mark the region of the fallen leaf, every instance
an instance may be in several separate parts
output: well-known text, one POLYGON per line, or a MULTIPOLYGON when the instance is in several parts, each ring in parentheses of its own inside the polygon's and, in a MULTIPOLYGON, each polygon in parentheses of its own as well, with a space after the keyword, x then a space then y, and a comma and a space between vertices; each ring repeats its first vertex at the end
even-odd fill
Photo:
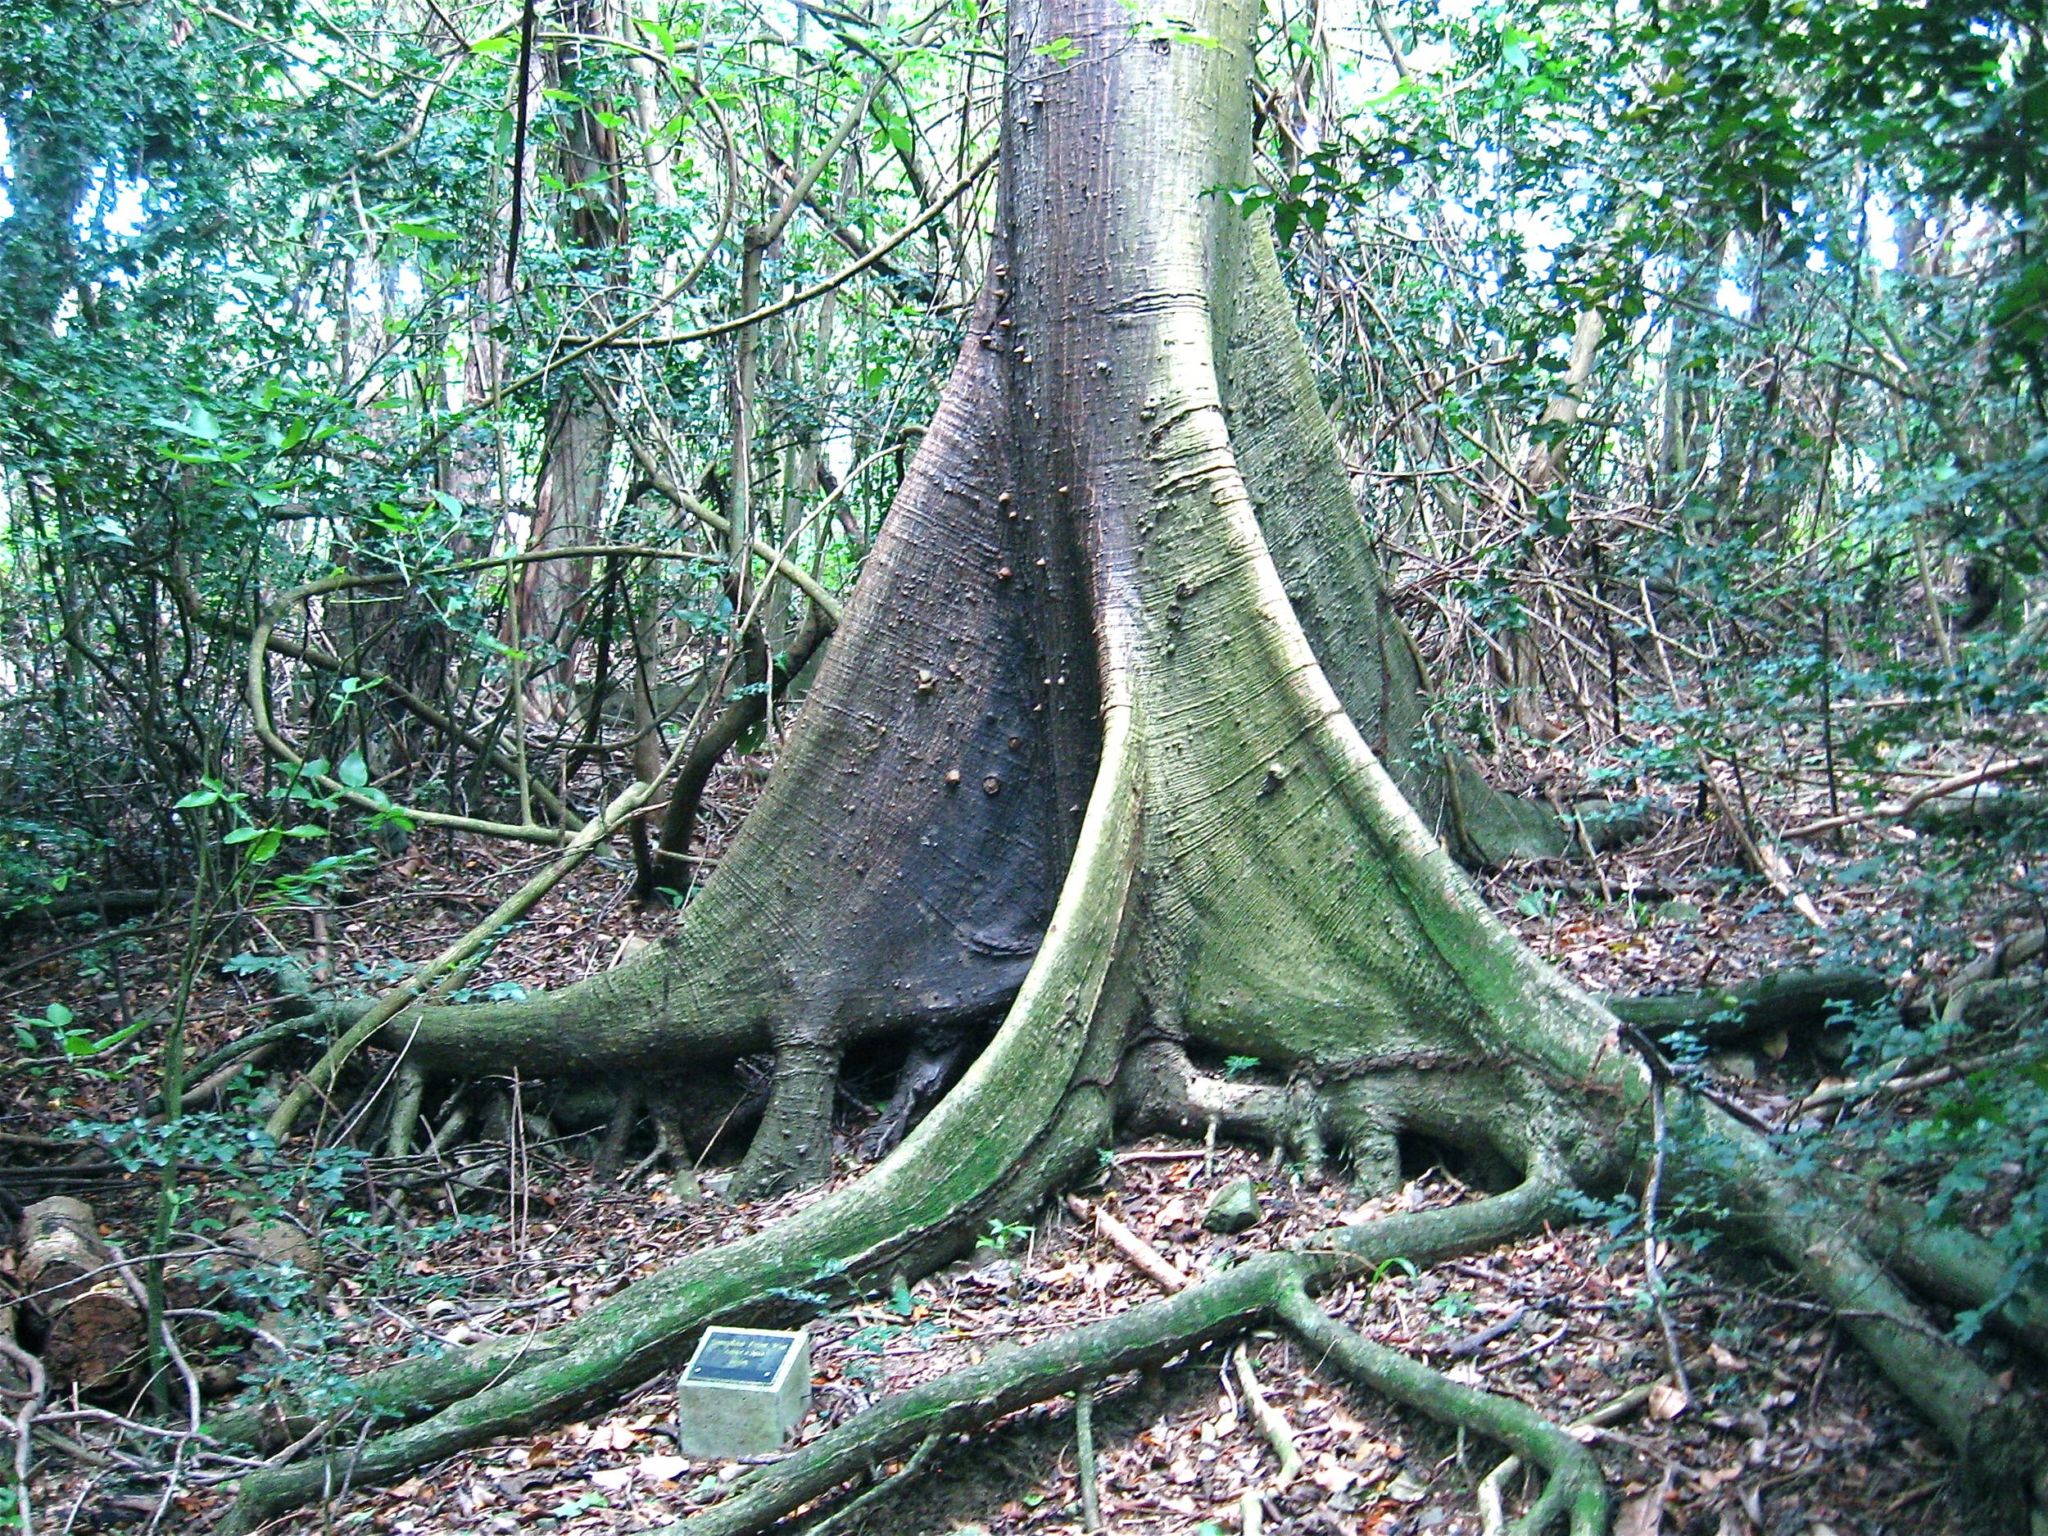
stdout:
POLYGON ((1660 1536, 1664 1509, 1673 1483, 1674 1472, 1667 1467, 1659 1488, 1627 1501, 1622 1505, 1612 1528, 1612 1536, 1660 1536))
POLYGON ((587 1443, 593 1448, 620 1451, 628 1449, 634 1444, 635 1432, 624 1423, 609 1422, 593 1427, 588 1436, 587 1443))
POLYGON ((673 1480, 682 1476, 691 1467, 691 1461, 680 1456, 655 1454, 642 1458, 634 1464, 634 1469, 643 1479, 656 1481, 673 1480))
POLYGON ((1683 1390, 1668 1382, 1660 1381, 1652 1386, 1647 1401, 1647 1412, 1652 1419, 1663 1421, 1673 1420, 1686 1411, 1690 1404, 1689 1399, 1683 1390))
POLYGON ((1329 1493, 1340 1494, 1346 1491, 1360 1480, 1358 1474, 1327 1453, 1318 1456, 1316 1466, 1310 1475, 1312 1481, 1329 1493))
POLYGON ((1747 1369, 1747 1363, 1719 1343, 1715 1342, 1710 1344, 1708 1352, 1709 1359, 1718 1369, 1732 1373, 1740 1373, 1747 1369))

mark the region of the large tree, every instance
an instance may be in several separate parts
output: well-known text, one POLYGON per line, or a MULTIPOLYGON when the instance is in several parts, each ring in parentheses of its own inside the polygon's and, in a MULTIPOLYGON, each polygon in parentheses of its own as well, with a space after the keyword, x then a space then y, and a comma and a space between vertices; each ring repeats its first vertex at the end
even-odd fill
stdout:
MULTIPOLYGON (((765 799, 671 937, 640 960, 567 991, 516 1004, 426 1010, 397 1019, 384 1037, 428 1072, 643 1073, 767 1048, 776 1058, 770 1100, 737 1182, 748 1193, 814 1180, 829 1171, 834 1084, 846 1048, 880 1032, 1001 1022, 973 1069, 894 1153, 862 1177, 751 1239, 685 1259, 547 1336, 494 1343, 365 1378, 357 1408, 402 1421, 345 1453, 249 1477, 238 1517, 246 1523, 348 1478, 381 1478, 596 1401, 672 1362, 707 1320, 771 1314, 777 1291, 919 1270, 960 1252, 991 1220, 1030 1211, 1110 1139, 1115 1123, 1220 1125, 1315 1158, 1339 1152, 1368 1183, 1393 1177, 1404 1133, 1467 1146, 1514 1172, 1511 1193, 1260 1261, 1179 1297, 879 1410, 757 1480, 711 1527, 746 1530, 828 1489, 889 1448, 1269 1316, 1311 1335, 1330 1328, 1307 1294, 1394 1251, 1415 1260, 1504 1238, 1557 1214, 1567 1193, 1620 1188, 1649 1154, 1658 1085, 1603 1011, 1514 942, 1467 885, 1437 834, 1480 825, 1478 782, 1418 730, 1416 663, 1386 603, 1263 227, 1221 194, 1250 180, 1252 4, 1207 0, 1154 16, 1110 0, 1024 0, 1010 8, 1000 210, 989 276, 953 377, 765 799), (1257 1080, 1223 1080, 1197 1065, 1223 1053, 1258 1058, 1257 1080)), ((2040 1453, 2012 1396, 1934 1328, 1869 1252, 1951 1301, 1994 1303, 2001 1267, 1966 1238, 1923 1233, 1877 1204, 1795 1192, 1763 1138, 1719 1111, 1672 1096, 1673 1138, 1746 1232, 1801 1270, 1976 1468, 1988 1503, 2009 1519, 2038 1481, 2040 1453)), ((1555 1474, 1544 1512, 1601 1524, 1599 1479, 1565 1436, 1348 1336, 1328 1342, 1350 1369, 1403 1398, 1506 1439, 1555 1474)), ((2043 1315, 2013 1299, 1996 1316, 2038 1345, 2043 1315)))

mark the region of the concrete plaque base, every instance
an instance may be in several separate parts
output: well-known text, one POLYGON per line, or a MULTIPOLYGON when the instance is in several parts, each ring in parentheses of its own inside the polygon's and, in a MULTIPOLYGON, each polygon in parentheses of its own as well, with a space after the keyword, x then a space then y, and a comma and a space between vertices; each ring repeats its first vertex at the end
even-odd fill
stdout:
POLYGON ((678 1383, 678 1443, 683 1455, 709 1459, 772 1454, 780 1449, 809 1411, 811 1387, 810 1341, 807 1329, 794 1332, 716 1327, 707 1329, 678 1383))

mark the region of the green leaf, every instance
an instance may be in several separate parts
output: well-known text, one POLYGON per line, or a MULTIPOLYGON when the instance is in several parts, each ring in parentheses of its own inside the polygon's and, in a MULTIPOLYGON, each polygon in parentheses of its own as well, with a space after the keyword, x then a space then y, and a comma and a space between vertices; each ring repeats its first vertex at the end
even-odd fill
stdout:
POLYGON ((53 1002, 46 1006, 45 1019, 51 1026, 62 1029, 69 1026, 74 1021, 74 1013, 68 1006, 60 1002, 53 1002))
POLYGON ((234 828, 224 835, 222 840, 224 844, 232 846, 250 842, 262 835, 264 829, 246 825, 234 828))
POLYGON ((397 221, 391 227, 391 232, 396 235, 405 236, 424 242, 441 242, 454 241, 461 238, 459 234, 434 224, 410 221, 397 221))
MULTIPOLYGON (((149 1026, 152 1020, 145 1018, 137 1020, 121 1029, 95 1040, 90 1041, 86 1051, 72 1054, 98 1054, 115 1048, 133 1039, 149 1026)), ((86 1038, 82 1034, 76 1038, 86 1038)), ((67 1041, 67 1051, 71 1047, 67 1041)))
POLYGON ((359 752, 351 752, 340 761, 335 770, 335 777, 346 787, 352 790, 361 790, 369 783, 369 775, 366 763, 359 752))
POLYGON ((218 803, 222 797, 218 791, 210 788, 193 791, 184 796, 174 803, 172 810, 182 810, 200 808, 218 803))

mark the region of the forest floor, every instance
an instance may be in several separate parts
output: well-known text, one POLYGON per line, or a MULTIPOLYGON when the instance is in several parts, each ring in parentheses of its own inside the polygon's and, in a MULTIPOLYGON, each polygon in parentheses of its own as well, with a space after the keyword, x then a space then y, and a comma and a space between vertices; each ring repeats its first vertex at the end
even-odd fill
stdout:
MULTIPOLYGON (((1943 1531, 1959 1524, 1950 1454, 1847 1342, 1826 1310, 1724 1246, 1686 1242, 1683 1213, 1667 1213, 1663 1258, 1694 1397, 1679 1398, 1645 1279, 1641 1237, 1620 1205, 1576 1226, 1418 1275, 1396 1269, 1330 1298, 1334 1311, 1375 1338, 1567 1422, 1610 1407, 1612 1422, 1584 1431, 1618 1496, 1624 1536, 1943 1531)), ((358 1368, 399 1354, 558 1323, 694 1247, 731 1241, 818 1194, 738 1207, 716 1196, 721 1147, 703 1163, 712 1196, 685 1203, 660 1166, 602 1183, 591 1172, 592 1136, 563 1136, 544 1115, 503 1117, 498 1137, 397 1166, 363 1165, 378 1218, 330 1235, 321 1358, 358 1368)), ((1199 1351, 1152 1377, 1109 1383, 1095 1414, 1105 1527, 1123 1533, 1237 1531, 1243 1491, 1262 1492, 1267 1532, 1476 1534, 1475 1487, 1502 1455, 1344 1387, 1283 1336, 1257 1336, 1247 1354, 1259 1385, 1297 1437, 1302 1472, 1284 1488, 1226 1347, 1199 1351)), ((1482 882, 1495 907, 1538 950, 1592 991, 1678 991, 1812 961, 1828 940, 1737 862, 1713 818, 1681 813, 1647 839, 1597 862, 1509 869, 1482 882)), ((665 1375, 602 1414, 455 1458, 393 1487, 350 1492, 276 1530, 624 1533, 676 1518, 713 1499, 744 1468, 684 1459, 673 1442, 674 1381, 665 1375)), ((1031 1228, 999 1228, 973 1259, 814 1321, 814 1437, 875 1399, 972 1360, 996 1342, 1044 1338, 1158 1294, 1080 1213, 1060 1207, 1031 1228)), ((1421 1159, 1391 1200, 1360 1205, 1344 1186, 1247 1149, 1148 1142, 1119 1147, 1075 1193, 1111 1212, 1189 1278, 1377 1211, 1467 1198, 1456 1176, 1421 1159), (1202 1228, 1208 1198, 1240 1176, 1255 1181, 1262 1219, 1236 1237, 1202 1228)), ((365 989, 469 927, 534 867, 534 859, 425 836, 321 915, 283 911, 250 922, 245 949, 302 955, 335 986, 365 989)), ((1079 1532, 1073 1406, 1065 1403, 1026 1411, 837 1527, 888 1536, 927 1532, 1079 1532)), ((71 1121, 127 1122, 148 1082, 10 1059, 0 1044, 0 1187, 24 1203, 61 1188, 84 1196, 131 1253, 144 1247, 156 1171, 79 1164, 71 1121)), ((40 1531, 205 1530, 225 1506, 235 1469, 199 1455, 168 1505, 102 1404, 55 1405, 35 1482, 40 1531)), ((95 1031, 144 1014, 170 995, 178 926, 140 924, 124 943, 66 948, 78 935, 17 929, 0 961, 0 994, 17 1017, 60 1003, 95 1031)), ((669 914, 632 907, 619 869, 593 864, 566 882, 497 948, 471 989, 556 986, 612 964, 631 936, 659 934, 669 914)), ((1780 1037, 1718 1055, 1705 1065, 1723 1088, 1772 1120, 1841 1062, 1780 1037)), ((1861 881, 1850 850, 1809 854, 1820 910, 1871 915, 1912 900, 1897 858, 1861 881)), ((265 1019, 262 977, 211 973, 193 1001, 195 1052, 265 1019)), ((184 1173, 185 1216, 223 1219, 246 1190, 237 1142, 247 1118, 222 1121, 216 1166, 184 1173)), ((858 1173, 856 1144, 890 1089, 882 1064, 843 1101, 840 1177, 858 1173)), ((713 839, 732 825, 760 764, 720 779, 713 839)))

